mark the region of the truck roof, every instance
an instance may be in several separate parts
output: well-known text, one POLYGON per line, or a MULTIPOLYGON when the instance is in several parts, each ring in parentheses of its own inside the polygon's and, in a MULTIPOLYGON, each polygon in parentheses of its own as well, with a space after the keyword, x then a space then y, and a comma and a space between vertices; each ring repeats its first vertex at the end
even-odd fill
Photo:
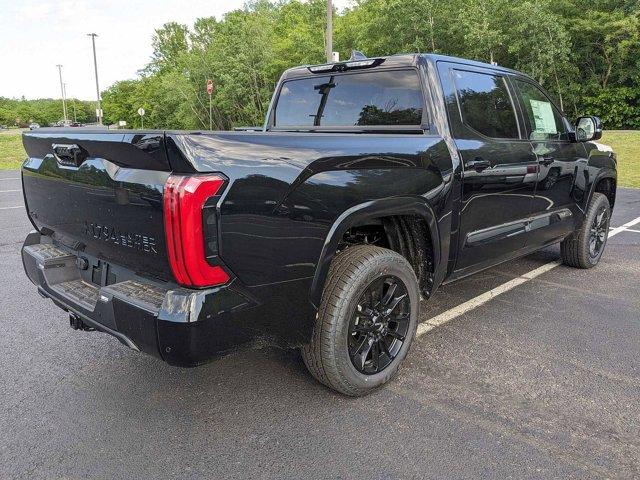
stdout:
POLYGON ((440 61, 444 61, 452 63, 458 63, 471 65, 481 67, 490 68, 495 70, 499 70, 507 72, 514 73, 522 74, 523 73, 512 69, 498 65, 493 65, 489 63, 482 62, 463 58, 438 54, 419 54, 423 57, 431 60, 434 62, 440 61))
MULTIPOLYGON (((430 53, 409 53, 407 54, 397 54, 389 56, 370 57, 375 58, 384 59, 384 67, 390 67, 415 66, 421 58, 434 63, 440 61, 463 64, 474 66, 483 67, 506 72, 522 74, 522 73, 505 67, 463 58, 430 53)), ((285 71, 282 76, 283 79, 310 75, 308 68, 316 65, 303 65, 291 68, 285 71)), ((349 61, 345 59, 341 62, 349 61)))

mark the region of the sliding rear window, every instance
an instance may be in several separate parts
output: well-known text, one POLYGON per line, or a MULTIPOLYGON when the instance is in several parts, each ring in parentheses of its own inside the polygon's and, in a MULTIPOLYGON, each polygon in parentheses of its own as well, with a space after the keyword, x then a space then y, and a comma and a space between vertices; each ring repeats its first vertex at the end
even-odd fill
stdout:
POLYGON ((276 127, 314 127, 385 126, 420 126, 422 122, 423 100, 419 77, 415 70, 389 70, 373 72, 316 76, 303 79, 286 81, 282 86, 275 111, 274 123, 276 127))

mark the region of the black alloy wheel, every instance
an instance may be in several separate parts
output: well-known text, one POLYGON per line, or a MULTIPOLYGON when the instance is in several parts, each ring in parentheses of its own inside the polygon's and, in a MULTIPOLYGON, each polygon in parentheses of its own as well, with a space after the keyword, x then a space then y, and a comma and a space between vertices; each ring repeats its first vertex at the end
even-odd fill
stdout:
POLYGON ((362 373, 369 375, 379 373, 390 365, 402 347, 409 329, 410 310, 409 299, 406 286, 398 277, 389 275, 380 278, 371 283, 361 295, 349 326, 348 347, 350 358, 355 368, 362 373))
POLYGON ((574 232, 561 242, 561 255, 564 264, 578 268, 591 268, 598 264, 604 252, 608 238, 611 215, 611 207, 608 198, 600 192, 593 192, 584 219, 574 232))
POLYGON ((589 233, 589 254, 592 259, 598 258, 601 254, 607 238, 609 226, 609 215, 608 210, 603 204, 599 209, 591 225, 589 233))
POLYGON ((323 384, 337 391, 350 396, 366 395, 390 381, 397 373, 407 355, 416 333, 420 304, 420 295, 418 281, 412 265, 401 254, 388 249, 370 245, 353 245, 338 253, 331 263, 310 341, 301 348, 302 357, 311 374, 323 384))

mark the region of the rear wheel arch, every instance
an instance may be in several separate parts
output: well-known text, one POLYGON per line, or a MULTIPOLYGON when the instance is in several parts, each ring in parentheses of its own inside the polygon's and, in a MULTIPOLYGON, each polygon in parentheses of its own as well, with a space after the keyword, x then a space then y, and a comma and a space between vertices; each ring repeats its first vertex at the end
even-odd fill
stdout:
POLYGON ((339 216, 332 226, 326 239, 317 265, 310 292, 310 298, 315 307, 319 306, 331 262, 340 249, 350 247, 346 238, 355 231, 357 235, 369 230, 384 232, 386 244, 381 245, 399 253, 409 261, 413 267, 423 292, 427 295, 432 291, 434 274, 441 264, 440 253, 440 241, 436 217, 431 207, 424 200, 413 197, 396 197, 366 202, 352 207, 339 216))

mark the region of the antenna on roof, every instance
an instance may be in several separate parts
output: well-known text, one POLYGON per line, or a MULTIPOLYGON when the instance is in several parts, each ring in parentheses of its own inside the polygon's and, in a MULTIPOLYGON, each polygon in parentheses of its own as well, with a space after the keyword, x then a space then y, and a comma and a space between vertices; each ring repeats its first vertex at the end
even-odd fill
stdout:
POLYGON ((351 61, 363 60, 367 59, 366 55, 365 55, 361 52, 353 49, 351 55, 349 59, 351 61))

